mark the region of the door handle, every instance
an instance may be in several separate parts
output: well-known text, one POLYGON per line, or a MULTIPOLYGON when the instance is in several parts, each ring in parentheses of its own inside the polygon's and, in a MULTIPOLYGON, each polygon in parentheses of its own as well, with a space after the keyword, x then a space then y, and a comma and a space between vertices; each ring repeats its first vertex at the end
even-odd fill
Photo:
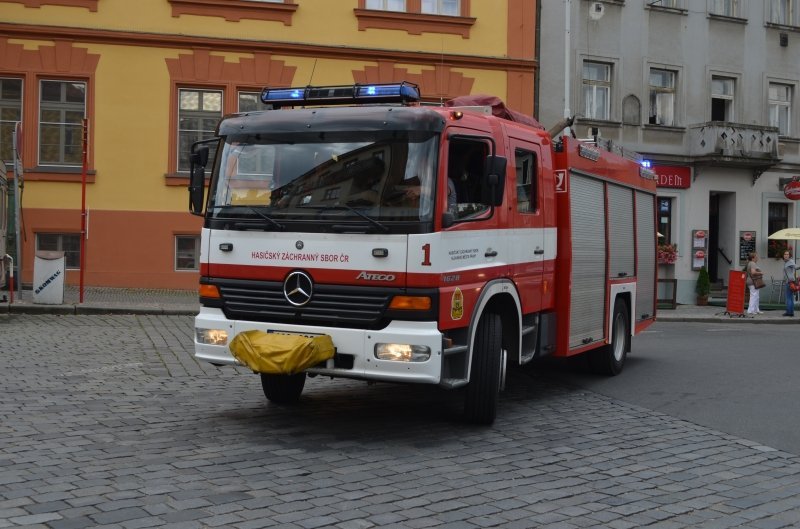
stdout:
POLYGON ((541 255, 545 253, 546 252, 542 249, 536 249, 535 251, 534 249, 534 254, 537 255, 541 255))
POLYGON ((485 257, 496 257, 498 254, 498 252, 493 250, 487 250, 485 253, 485 257))

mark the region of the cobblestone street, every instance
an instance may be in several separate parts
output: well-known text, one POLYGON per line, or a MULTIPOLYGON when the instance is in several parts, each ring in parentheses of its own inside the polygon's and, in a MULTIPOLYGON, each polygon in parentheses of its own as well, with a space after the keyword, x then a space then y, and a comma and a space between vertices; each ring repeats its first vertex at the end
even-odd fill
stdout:
POLYGON ((800 525, 800 457, 558 383, 529 368, 511 372, 495 424, 490 428, 470 426, 457 419, 461 395, 424 387, 309 379, 299 407, 278 407, 265 402, 258 377, 246 371, 200 364, 192 358, 192 317, 183 315, 11 315, 0 317, 0 527, 82 528, 87 527, 256 528, 260 527, 365 529, 370 527, 507 528, 668 528, 795 527, 800 525))

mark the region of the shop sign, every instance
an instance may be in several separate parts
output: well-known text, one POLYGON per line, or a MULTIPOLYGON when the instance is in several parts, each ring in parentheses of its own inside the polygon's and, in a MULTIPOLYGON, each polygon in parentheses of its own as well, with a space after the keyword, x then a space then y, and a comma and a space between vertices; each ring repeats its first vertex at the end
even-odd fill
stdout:
POLYGON ((784 193, 785 197, 791 200, 800 200, 800 180, 794 179, 784 186, 784 193))
POLYGON ((651 167, 657 176, 657 187, 668 188, 672 188, 689 189, 691 182, 691 167, 679 166, 655 165, 651 167))

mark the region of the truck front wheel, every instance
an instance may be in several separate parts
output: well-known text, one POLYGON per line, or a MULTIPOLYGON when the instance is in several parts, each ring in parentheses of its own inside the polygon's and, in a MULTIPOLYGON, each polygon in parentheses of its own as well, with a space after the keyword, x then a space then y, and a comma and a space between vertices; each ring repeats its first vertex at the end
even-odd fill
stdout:
POLYGON ((466 418, 469 422, 481 424, 492 424, 495 420, 503 372, 502 335, 502 323, 499 315, 488 313, 483 315, 479 321, 475 337, 470 381, 466 388, 465 404, 464 409, 466 418))
POLYGON ((278 404, 292 404, 297 403, 303 390, 306 379, 306 372, 290 375, 261 374, 261 381, 264 394, 269 401, 278 404))
POLYGON ((611 328, 611 340, 608 345, 589 352, 589 362, 592 369, 595 373, 612 376, 619 374, 623 369, 626 357, 630 332, 630 323, 627 304, 624 300, 620 299, 615 302, 611 328))

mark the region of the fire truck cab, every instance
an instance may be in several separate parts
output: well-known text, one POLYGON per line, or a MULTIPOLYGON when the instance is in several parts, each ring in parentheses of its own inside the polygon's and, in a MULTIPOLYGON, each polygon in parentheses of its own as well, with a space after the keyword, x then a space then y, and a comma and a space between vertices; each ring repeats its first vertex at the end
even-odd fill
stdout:
POLYGON ((201 240, 200 311, 195 321, 195 357, 216 364, 239 364, 229 348, 232 338, 245 331, 312 336, 329 334, 335 347, 334 357, 297 374, 260 373, 265 396, 277 404, 298 401, 308 375, 426 384, 463 389, 465 416, 474 423, 493 423, 507 367, 525 364, 538 356, 587 354, 596 371, 614 375, 621 371, 634 334, 654 321, 656 276, 655 179, 632 155, 609 143, 553 137, 537 124, 514 121, 514 112, 487 106, 422 106, 416 85, 400 84, 263 90, 262 100, 274 109, 226 116, 218 126, 216 138, 192 146, 189 210, 205 217, 201 240))

